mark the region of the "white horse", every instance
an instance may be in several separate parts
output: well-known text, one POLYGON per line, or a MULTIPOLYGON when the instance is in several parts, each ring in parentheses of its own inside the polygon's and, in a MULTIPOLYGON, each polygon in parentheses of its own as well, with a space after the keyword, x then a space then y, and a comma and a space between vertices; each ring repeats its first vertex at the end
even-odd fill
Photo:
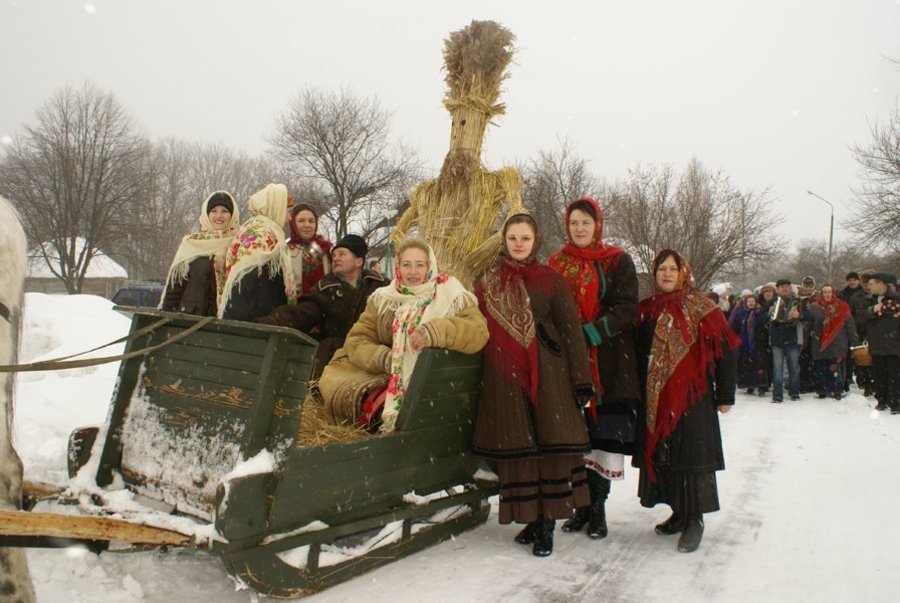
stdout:
MULTIPOLYGON (((17 358, 18 340, 21 317, 26 258, 26 238, 15 209, 0 196, 0 365, 14 364, 17 358)), ((14 375, 10 373, 0 373, 0 466, 0 509, 13 510, 21 507, 23 479, 23 465, 12 444, 12 433, 14 398, 14 375)), ((24 549, 0 547, 0 602, 34 602, 35 596, 29 573, 24 549)))

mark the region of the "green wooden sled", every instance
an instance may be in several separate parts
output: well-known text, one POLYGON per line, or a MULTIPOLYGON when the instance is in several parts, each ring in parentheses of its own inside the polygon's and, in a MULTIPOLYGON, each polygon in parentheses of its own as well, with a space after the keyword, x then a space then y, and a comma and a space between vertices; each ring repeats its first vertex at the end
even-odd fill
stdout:
MULTIPOLYGON (((296 446, 295 439, 316 341, 292 329, 215 319, 188 336, 147 355, 123 361, 101 445, 97 483, 108 486, 118 474, 132 491, 175 505, 178 511, 212 521, 224 540, 212 546, 231 574, 266 596, 297 597, 317 591, 431 545, 486 521, 490 507, 486 499, 497 491, 494 484, 474 479, 479 461, 469 453, 481 376, 482 357, 429 348, 421 354, 394 432, 357 441, 310 447, 296 446), (266 450, 275 458, 270 472, 228 476, 242 460, 252 458, 266 450), (346 555, 350 546, 357 546, 356 555, 346 555)), ((154 345, 195 325, 198 318, 176 314, 171 322, 129 342, 127 351, 154 345)), ((153 310, 133 309, 133 333, 171 314, 153 310)))

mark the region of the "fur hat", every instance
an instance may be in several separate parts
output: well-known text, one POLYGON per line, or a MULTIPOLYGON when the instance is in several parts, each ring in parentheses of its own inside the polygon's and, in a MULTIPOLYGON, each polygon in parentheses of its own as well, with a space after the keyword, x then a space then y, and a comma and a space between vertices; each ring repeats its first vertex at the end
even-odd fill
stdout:
POLYGON ((856 271, 852 271, 846 274, 845 280, 854 279, 859 280, 859 275, 856 271))
POLYGON ((338 241, 333 247, 332 252, 341 247, 348 249, 352 253, 359 258, 365 258, 368 251, 368 246, 364 239, 361 236, 353 234, 347 234, 338 241))
POLYGON ((779 287, 783 285, 790 285, 792 284, 790 280, 791 279, 781 278, 783 279, 778 279, 775 284, 776 287, 779 287))

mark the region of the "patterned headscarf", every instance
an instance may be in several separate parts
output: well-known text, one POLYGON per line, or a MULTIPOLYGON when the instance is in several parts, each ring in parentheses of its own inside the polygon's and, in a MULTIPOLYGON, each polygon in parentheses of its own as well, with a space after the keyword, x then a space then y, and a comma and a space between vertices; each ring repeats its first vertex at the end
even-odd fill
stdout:
POLYGON ((294 262, 294 278, 297 289, 297 295, 305 294, 326 274, 330 272, 329 256, 334 244, 316 232, 310 240, 302 239, 296 225, 296 217, 300 211, 309 211, 315 217, 317 228, 319 218, 318 214, 313 207, 307 204, 298 204, 291 208, 289 224, 290 237, 287 244, 293 258, 297 258, 294 262))
POLYGON ((843 326, 845 321, 850 317, 850 309, 848 304, 837 297, 835 288, 832 284, 826 283, 821 288, 830 287, 832 291, 832 300, 826 301, 821 289, 815 303, 819 306, 823 308, 824 314, 823 329, 820 344, 820 350, 823 351, 828 348, 835 339, 843 326))
POLYGON ((668 249, 658 252, 651 265, 651 274, 654 280, 659 267, 668 258, 673 257, 679 269, 675 290, 664 293, 657 288, 657 293, 641 301, 636 320, 637 325, 655 320, 655 326, 647 370, 646 397, 646 442, 644 463, 651 481, 656 482, 653 458, 658 443, 671 435, 684 413, 704 396, 709 386, 708 373, 727 347, 734 350, 741 342, 728 325, 723 313, 702 291, 691 284, 692 276, 687 260, 674 251, 668 249))
MULTIPOLYGON (((231 194, 225 191, 215 191, 208 196, 201 206, 201 212, 199 218, 200 228, 199 232, 188 234, 182 240, 176 252, 168 272, 165 285, 167 291, 173 284, 187 279, 190 263, 198 257, 208 257, 212 259, 216 277, 217 297, 220 295, 225 281, 224 258, 227 249, 236 232, 239 221, 239 210, 231 194), (230 222, 224 230, 215 230, 209 219, 209 205, 212 199, 223 194, 231 201, 232 210, 230 222)), ((162 308, 165 298, 164 290, 158 307, 162 308)))
POLYGON ((392 283, 374 291, 370 297, 370 303, 374 304, 380 314, 387 312, 393 313, 390 375, 382 417, 382 432, 392 432, 419 354, 411 345, 410 338, 417 328, 433 319, 456 315, 462 310, 477 303, 475 297, 454 277, 439 271, 436 257, 432 248, 425 244, 429 260, 427 276, 422 285, 410 286, 404 283, 400 271, 400 253, 395 258, 395 278, 392 283))

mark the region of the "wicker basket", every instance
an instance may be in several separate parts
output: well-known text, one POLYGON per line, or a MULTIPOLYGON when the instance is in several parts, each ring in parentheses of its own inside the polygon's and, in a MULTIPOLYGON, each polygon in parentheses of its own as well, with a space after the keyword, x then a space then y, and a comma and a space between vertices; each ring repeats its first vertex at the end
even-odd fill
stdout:
POLYGON ((872 365, 872 358, 869 352, 867 343, 863 343, 862 345, 856 346, 852 346, 850 349, 853 360, 856 365, 866 367, 872 365))

